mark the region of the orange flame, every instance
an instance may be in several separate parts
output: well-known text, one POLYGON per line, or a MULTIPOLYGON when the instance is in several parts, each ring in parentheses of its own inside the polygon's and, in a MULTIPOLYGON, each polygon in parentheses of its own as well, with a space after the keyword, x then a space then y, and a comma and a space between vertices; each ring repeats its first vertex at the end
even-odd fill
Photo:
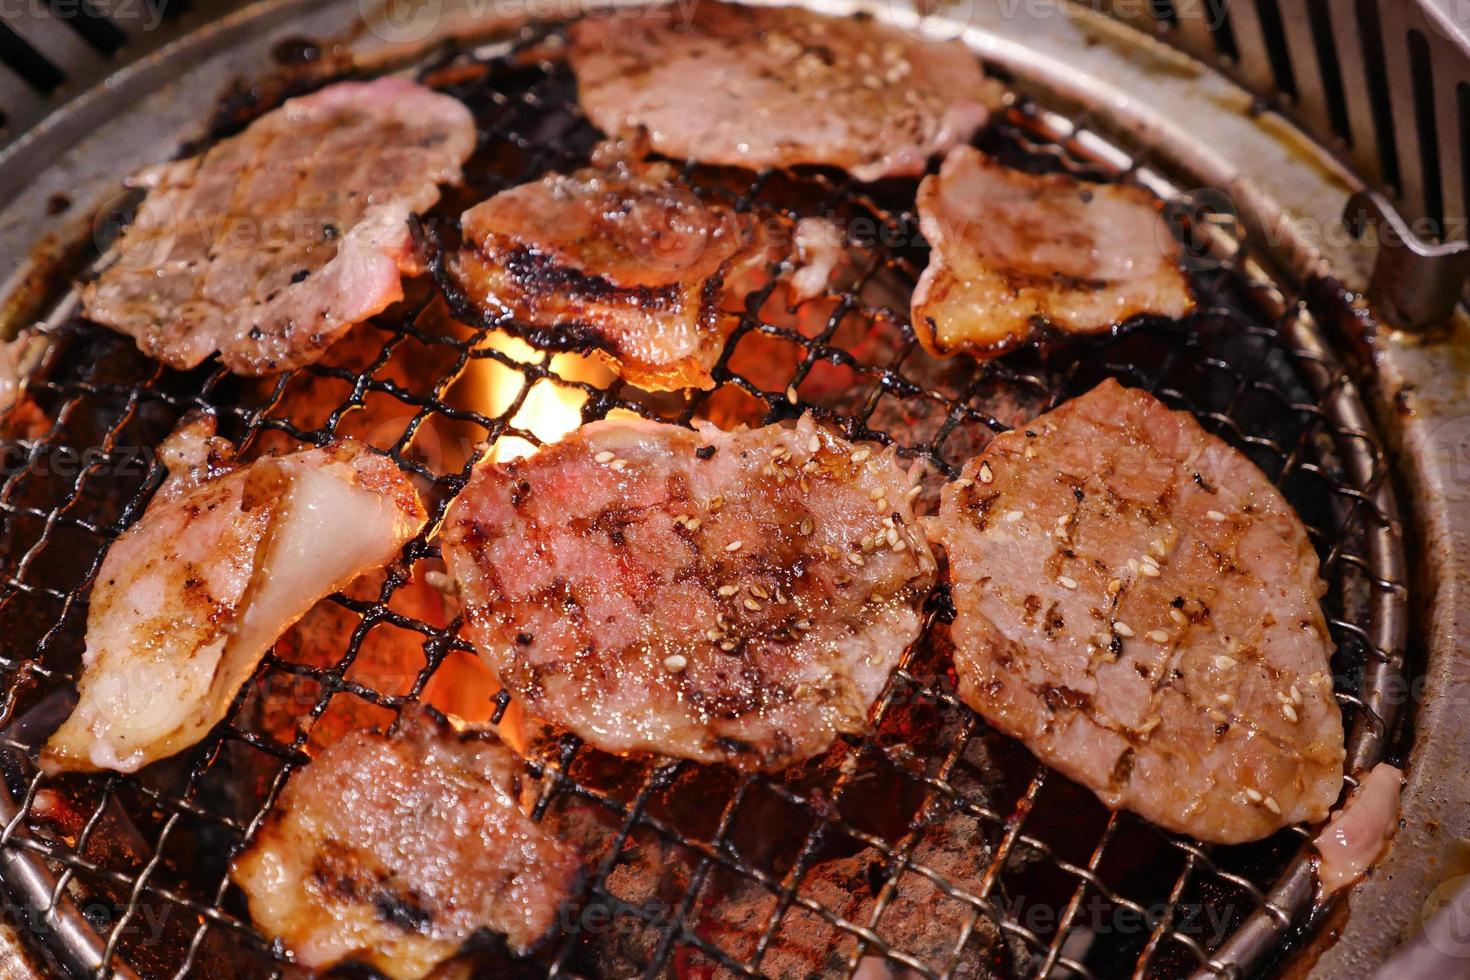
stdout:
MULTIPOLYGON (((580 382, 602 387, 612 382, 612 373, 598 361, 575 354, 561 353, 552 356, 549 367, 553 377, 533 382, 510 422, 514 426, 533 435, 547 445, 556 442, 581 425, 581 409, 589 397, 587 391, 571 383, 580 382)), ((526 376, 518 369, 493 358, 475 358, 472 363, 474 408, 487 416, 497 417, 512 408, 527 382, 526 376)), ((518 364, 537 364, 543 356, 523 341, 503 332, 489 334, 486 345, 518 364)), ((531 455, 537 448, 532 442, 518 436, 504 435, 491 447, 490 460, 503 462, 531 455)))
MULTIPOLYGON (((510 364, 495 358, 477 357, 470 360, 458 389, 461 403, 492 419, 508 413, 525 392, 509 424, 546 444, 557 442, 582 424, 581 410, 590 395, 579 383, 602 388, 611 383, 614 374, 597 360, 569 353, 552 355, 548 367, 552 376, 528 383, 526 375, 516 366, 541 364, 545 355, 511 334, 496 332, 487 336, 485 346, 504 355, 510 364)), ((488 668, 472 655, 454 652, 440 666, 424 691, 425 701, 471 725, 487 724, 494 710, 494 698, 500 688, 488 668)), ((525 716, 519 703, 511 702, 496 729, 501 737, 519 752, 526 750, 525 716)), ((487 458, 492 462, 505 462, 534 454, 537 445, 522 437, 507 434, 494 441, 487 458)))

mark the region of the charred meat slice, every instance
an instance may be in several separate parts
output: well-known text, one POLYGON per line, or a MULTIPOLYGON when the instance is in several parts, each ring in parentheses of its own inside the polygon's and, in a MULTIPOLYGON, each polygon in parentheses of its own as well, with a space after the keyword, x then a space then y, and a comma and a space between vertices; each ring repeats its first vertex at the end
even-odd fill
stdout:
POLYGON ((462 103, 399 78, 341 83, 289 102, 199 156, 150 168, 131 180, 148 193, 115 249, 115 261, 82 294, 87 317, 133 337, 145 353, 175 368, 192 368, 217 351, 227 369, 244 376, 274 373, 312 362, 343 332, 402 298, 401 277, 418 271, 408 218, 439 200, 438 184, 455 181, 475 144, 474 120, 462 103))
POLYGON ((755 216, 701 200, 667 164, 639 164, 618 158, 568 175, 556 174, 503 192, 467 211, 462 218, 465 246, 450 260, 453 276, 467 297, 491 316, 510 315, 517 321, 506 325, 546 348, 596 350, 632 384, 656 390, 714 386, 709 374, 734 323, 725 308, 754 285, 753 279, 782 255, 762 240, 755 216))
POLYGON ((650 7, 634 17, 590 17, 572 26, 569 57, 578 79, 579 100, 593 122, 610 135, 628 135, 644 129, 655 152, 676 158, 751 168, 817 163, 844 168, 863 181, 922 173, 929 158, 970 139, 998 102, 999 89, 985 79, 977 58, 961 42, 922 42, 867 17, 832 18, 800 8, 702 2, 686 10, 673 6, 650 7))
POLYGON ((912 321, 920 342, 932 354, 943 356, 963 351, 978 357, 992 357, 1027 341, 1043 328, 1076 335, 1104 332, 1141 313, 1180 318, 1194 307, 1188 283, 1178 265, 1179 246, 1161 217, 1157 201, 1140 187, 1084 182, 1063 174, 1035 175, 1011 169, 966 145, 949 152, 939 173, 924 179, 917 194, 921 229, 931 248, 931 259, 913 294, 912 321))
POLYGON ((388 563, 427 520, 414 486, 392 461, 350 440, 238 466, 229 442, 214 437, 214 419, 197 415, 185 423, 160 449, 170 473, 139 521, 114 542, 103 559, 90 600, 79 705, 46 745, 41 760, 49 770, 132 770, 193 745, 226 715, 229 705, 275 640, 317 601, 362 573, 388 563))
POLYGON ((957 617, 952 627, 961 696, 1000 730, 1021 740, 1043 761, 1091 789, 1110 807, 1129 809, 1169 829, 1225 843, 1257 839, 1293 823, 1324 819, 1342 787, 1343 729, 1329 674, 1331 643, 1321 608, 1317 557, 1297 515, 1256 466, 1183 413, 1171 411, 1151 396, 1110 382, 996 439, 943 492, 940 512, 928 531, 947 551, 957 617))
POLYGON ((400 731, 386 736, 361 730, 345 736, 291 776, 276 806, 251 844, 232 866, 231 877, 246 893, 253 919, 269 935, 283 941, 300 964, 319 971, 346 960, 359 960, 394 978, 421 978, 456 953, 470 936, 481 929, 503 935, 512 953, 523 954, 549 933, 576 884, 580 866, 574 850, 529 816, 520 758, 491 736, 461 736, 423 712, 404 717, 400 731))
POLYGON ((797 425, 726 433, 707 425, 696 431, 658 423, 604 422, 590 425, 528 459, 480 468, 446 516, 442 553, 459 585, 472 637, 485 661, 532 715, 562 726, 608 752, 644 751, 771 770, 824 751, 839 733, 859 732, 901 655, 921 632, 920 606, 933 580, 935 564, 911 513, 910 478, 898 467, 893 452, 855 446, 816 426, 809 415, 797 425))

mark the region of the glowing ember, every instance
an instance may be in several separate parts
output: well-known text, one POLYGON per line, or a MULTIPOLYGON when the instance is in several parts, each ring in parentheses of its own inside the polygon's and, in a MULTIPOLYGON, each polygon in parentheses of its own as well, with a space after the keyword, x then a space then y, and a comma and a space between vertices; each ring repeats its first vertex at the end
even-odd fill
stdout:
MULTIPOLYGON (((589 397, 582 388, 547 378, 534 381, 511 421, 513 426, 548 444, 558 441, 582 423, 581 409, 589 397)), ((474 358, 469 369, 475 376, 476 409, 489 417, 497 417, 510 410, 520 396, 528 380, 520 370, 495 358, 474 358)), ((554 378, 567 382, 582 382, 601 387, 610 383, 613 374, 605 367, 577 354, 561 353, 552 356, 549 367, 554 378)), ((544 356, 522 341, 508 334, 497 332, 488 337, 486 346, 503 354, 517 364, 538 364, 544 356)), ((532 442, 519 436, 506 435, 495 441, 489 459, 502 462, 528 456, 537 450, 532 442)))
MULTIPOLYGON (((457 401, 487 417, 496 419, 511 411, 524 394, 509 421, 513 428, 531 434, 543 444, 555 443, 582 424, 582 408, 590 395, 581 385, 605 388, 614 378, 612 371, 595 360, 570 353, 552 355, 548 366, 551 376, 530 383, 519 366, 543 364, 546 355, 508 333, 496 332, 487 336, 483 348, 498 352, 511 363, 483 355, 470 360, 459 385, 457 401)), ((440 665, 422 693, 423 701, 470 725, 488 724, 495 710, 495 697, 500 688, 489 669, 470 653, 454 652, 440 665)), ((503 739, 518 751, 524 751, 526 741, 525 720, 521 705, 511 702, 496 728, 503 739)), ((524 437, 507 434, 495 441, 487 457, 494 462, 506 462, 533 454, 538 446, 524 437)), ((455 324, 456 333, 466 337, 468 329, 455 324)))
MULTIPOLYGON (((469 726, 481 726, 491 724, 496 708, 495 698, 500 688, 490 670, 475 655, 455 650, 446 657, 429 681, 422 694, 422 701, 469 726)), ((511 701, 495 728, 500 737, 516 751, 524 753, 526 749, 525 717, 521 705, 511 701)))

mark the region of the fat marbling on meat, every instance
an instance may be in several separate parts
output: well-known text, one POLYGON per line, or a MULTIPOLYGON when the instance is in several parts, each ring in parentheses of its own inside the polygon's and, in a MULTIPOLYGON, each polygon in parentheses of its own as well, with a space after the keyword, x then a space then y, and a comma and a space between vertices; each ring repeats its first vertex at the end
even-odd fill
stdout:
POLYGON ((148 193, 113 251, 113 262, 82 293, 87 317, 133 337, 145 353, 175 368, 193 368, 217 351, 228 370, 243 375, 272 374, 311 362, 349 328, 402 298, 402 276, 420 271, 408 219, 438 201, 440 184, 456 181, 476 139, 473 117, 460 101, 391 76, 368 82, 341 82, 286 103, 198 156, 149 168, 130 181, 148 193))
POLYGON ((614 752, 645 751, 772 770, 824 751, 838 734, 861 731, 890 674, 922 628, 921 605, 934 578, 935 564, 911 511, 913 485, 890 449, 855 446, 806 418, 795 425, 725 432, 705 423, 697 430, 645 421, 593 423, 527 459, 481 467, 447 513, 442 548, 447 568, 458 584, 472 638, 486 662, 531 714, 569 729, 597 747, 614 752))
POLYGON ((362 961, 396 980, 418 980, 454 954, 479 929, 501 934, 513 953, 524 954, 550 933, 576 884, 580 868, 576 852, 544 824, 530 819, 523 761, 491 735, 460 735, 422 710, 403 718, 397 731, 387 735, 361 730, 348 734, 291 775, 277 803, 248 847, 232 864, 231 878, 246 894, 253 920, 270 936, 281 939, 299 964, 320 971, 347 960, 362 961))
POLYGON ((169 474, 139 519, 108 548, 91 592, 78 706, 43 748, 42 765, 51 770, 115 770, 129 772, 195 744, 218 722, 277 637, 322 598, 364 572, 388 564, 427 520, 414 486, 392 460, 350 440, 239 465, 230 442, 216 437, 213 417, 197 415, 186 421, 159 449, 169 474))
POLYGON ((1100 334, 1144 312, 1177 319, 1194 308, 1189 284, 1179 266, 1180 247, 1161 216, 1158 202, 1146 191, 1134 186, 1085 182, 1064 174, 1036 175, 1006 167, 973 147, 963 145, 948 153, 939 173, 925 178, 918 192, 920 227, 931 248, 931 259, 912 295, 912 321, 918 340, 932 354, 944 356, 963 351, 978 357, 993 357, 1029 340, 1045 328, 1068 334, 1100 334))
POLYGON ((805 218, 789 233, 770 216, 703 199, 668 164, 630 161, 625 145, 609 144, 599 149, 591 167, 513 187, 468 210, 462 217, 464 244, 448 261, 458 292, 481 313, 499 321, 543 348, 592 350, 631 383, 650 390, 714 387, 711 375, 745 298, 788 253, 794 266, 788 293, 795 303, 819 294, 844 253, 840 230, 824 219, 805 218))
POLYGON ((930 536, 947 551, 956 617, 952 628, 961 697, 999 729, 1025 743, 1042 761, 1096 792, 1103 802, 1203 840, 1230 843, 1261 838, 1287 825, 1324 819, 1343 785, 1344 732, 1328 665, 1332 646, 1319 601, 1318 560, 1299 517, 1255 465, 1186 415, 1143 392, 1108 382, 997 438, 942 493, 940 513, 928 523, 930 536))
POLYGON ((999 88, 985 78, 977 57, 959 41, 919 40, 867 16, 829 17, 798 7, 753 6, 703 0, 687 9, 678 5, 652 6, 632 16, 590 16, 572 25, 569 58, 577 76, 579 99, 592 122, 609 135, 626 136, 642 130, 654 151, 675 158, 751 168, 816 163, 844 168, 861 180, 922 174, 929 158, 971 138, 999 102, 999 88))
POLYGON ((1378 861, 1399 826, 1400 795, 1404 776, 1402 770, 1388 763, 1380 763, 1360 776, 1359 783, 1342 808, 1336 811, 1313 844, 1319 853, 1318 873, 1324 895, 1330 895, 1355 883, 1378 861))

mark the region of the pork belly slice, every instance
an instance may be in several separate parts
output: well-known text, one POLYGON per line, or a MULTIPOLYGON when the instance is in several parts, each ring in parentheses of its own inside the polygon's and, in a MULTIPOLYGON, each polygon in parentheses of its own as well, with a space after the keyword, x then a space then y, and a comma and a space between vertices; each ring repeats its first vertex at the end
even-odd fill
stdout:
POLYGON ((231 878, 247 895, 252 918, 266 934, 282 941, 300 965, 320 971, 347 960, 360 961, 397 980, 424 978, 480 929, 501 935, 512 952, 523 955, 551 931, 580 874, 577 854, 546 826, 531 819, 523 761, 491 735, 462 736, 422 711, 405 716, 397 732, 386 735, 361 730, 348 734, 291 775, 275 807, 248 848, 232 863, 231 878))
POLYGON ((912 322, 919 341, 929 353, 944 357, 962 351, 981 358, 995 357, 1049 330, 1063 334, 1105 333, 1140 313, 1180 318, 1194 307, 1190 286, 1179 266, 1180 246, 1162 219, 1158 201, 1139 187, 1085 182, 1063 174, 1034 175, 1006 167, 969 145, 952 149, 938 173, 923 179, 918 195, 920 227, 931 248, 930 260, 912 295, 912 322))
POLYGON ((114 770, 129 772, 195 744, 218 722, 277 637, 321 599, 364 572, 388 564, 425 523, 426 515, 411 481, 389 460, 350 440, 239 466, 230 443, 215 437, 214 419, 197 415, 187 420, 160 448, 169 473, 139 521, 117 538, 104 557, 90 599, 79 704, 42 750, 42 765, 51 770, 114 770))
POLYGON ((1325 819, 1342 786, 1343 730, 1328 667, 1332 646, 1321 608, 1317 558, 1299 517, 1260 471, 1241 454, 1148 394, 1109 381, 1018 429, 999 436, 942 491, 940 512, 927 529, 948 555, 956 618, 952 627, 960 696, 999 730, 1023 741, 1040 760, 1094 791, 1109 808, 1131 810, 1161 826, 1207 841, 1230 843, 1258 839, 1288 825, 1325 819))
POLYGON ((457 181, 477 138, 471 113, 459 101, 396 77, 366 82, 341 82, 287 103, 198 156, 149 168, 130 181, 148 193, 115 249, 115 261, 82 293, 86 316, 134 338, 145 353, 177 369, 193 368, 216 352, 229 371, 244 375, 270 374, 311 363, 346 330, 402 298, 401 277, 419 272, 408 219, 438 201, 440 184, 457 181))
MULTIPOLYGON (((736 321, 731 313, 783 255, 775 236, 766 234, 756 215, 700 199, 670 165, 634 163, 607 150, 592 167, 511 188, 467 211, 462 218, 464 245, 449 261, 450 271, 466 298, 491 317, 513 316, 505 326, 543 348, 594 351, 631 383, 649 390, 714 387, 711 372, 736 321)), ((802 298, 819 291, 836 260, 828 248, 808 248, 818 266, 801 272, 802 298)))
POLYGON ((588 425, 526 460, 482 466, 448 511, 442 542, 444 560, 460 591, 470 636, 487 664, 533 716, 549 721, 610 752, 646 751, 751 769, 776 769, 824 751, 838 734, 859 732, 903 652, 921 634, 921 605, 934 579, 935 563, 910 509, 912 483, 892 451, 854 446, 806 418, 796 425, 723 432, 705 423, 697 431, 659 423, 610 421, 588 425))
POLYGON ((1359 784, 1343 807, 1337 811, 1314 843, 1320 855, 1318 873, 1324 895, 1328 896, 1355 883, 1378 861, 1398 827, 1403 772, 1392 764, 1380 763, 1361 777, 1359 784))
POLYGON ((833 18, 798 7, 749 6, 708 1, 690 7, 652 6, 635 16, 591 17, 572 25, 569 59, 577 77, 579 101, 593 123, 611 136, 645 132, 653 150, 668 157, 750 168, 818 164, 843 168, 862 181, 922 174, 928 159, 970 139, 1000 102, 1000 87, 985 78, 976 56, 960 42, 923 42, 865 16, 833 18))

